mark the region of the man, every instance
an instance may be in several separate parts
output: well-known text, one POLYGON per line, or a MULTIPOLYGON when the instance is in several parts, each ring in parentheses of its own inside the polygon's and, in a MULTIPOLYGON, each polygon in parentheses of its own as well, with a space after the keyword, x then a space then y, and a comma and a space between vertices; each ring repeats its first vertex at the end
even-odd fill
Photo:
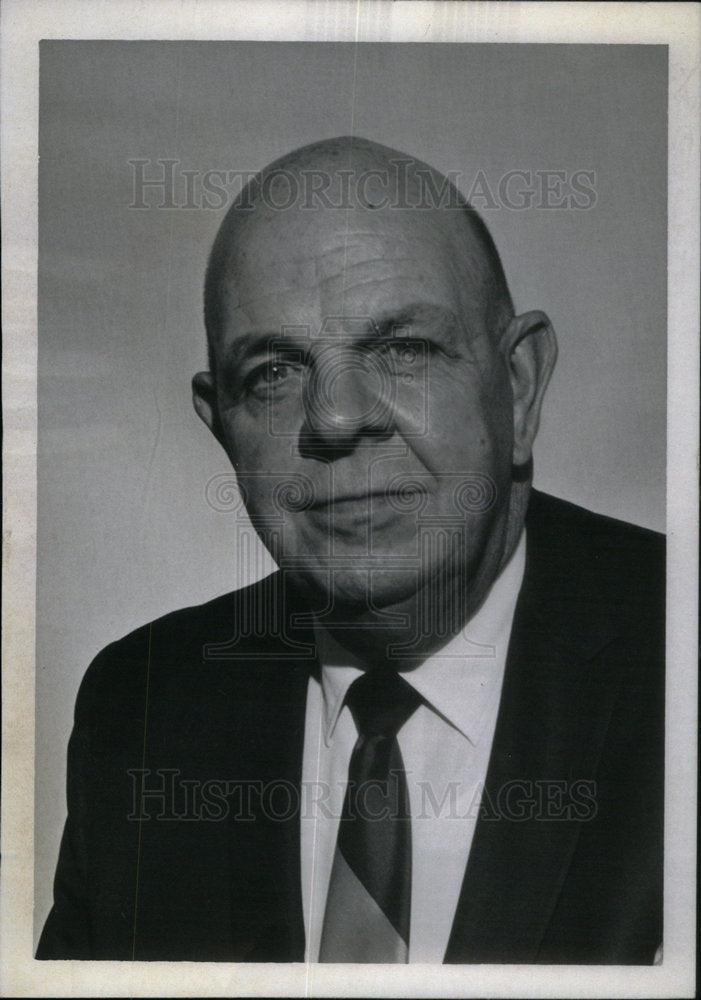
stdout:
POLYGON ((556 350, 551 324, 542 312, 515 315, 498 255, 483 222, 436 170, 358 137, 328 140, 296 151, 267 168, 243 191, 223 222, 211 255, 204 294, 211 369, 193 378, 195 409, 227 451, 253 524, 281 570, 244 590, 153 622, 100 653, 83 680, 69 752, 68 815, 56 877, 55 900, 37 957, 273 961, 651 963, 661 943, 663 647, 661 633, 663 564, 660 538, 532 491, 532 447, 556 350))

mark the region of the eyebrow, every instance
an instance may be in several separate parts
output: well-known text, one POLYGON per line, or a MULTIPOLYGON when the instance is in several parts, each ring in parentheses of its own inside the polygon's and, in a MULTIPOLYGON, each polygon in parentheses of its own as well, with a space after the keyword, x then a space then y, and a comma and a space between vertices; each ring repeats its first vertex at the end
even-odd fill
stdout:
POLYGON ((443 306, 425 302, 416 302, 398 311, 394 310, 380 316, 375 324, 379 337, 389 336, 394 329, 414 325, 421 325, 422 329, 439 337, 452 347, 457 343, 459 338, 460 324, 458 318, 452 310, 443 306))
MULTIPOLYGON (((373 321, 368 317, 366 325, 366 338, 388 339, 396 329, 419 325, 435 336, 439 336, 448 347, 455 347, 460 337, 460 326, 457 316, 449 308, 426 302, 416 302, 396 310, 388 310, 373 321)), ((248 358, 271 351, 273 345, 279 345, 284 338, 292 349, 303 343, 308 345, 308 338, 302 336, 298 339, 292 336, 285 338, 280 331, 253 331, 240 335, 225 351, 223 360, 226 367, 235 368, 248 358)), ((286 328, 291 331, 295 329, 303 330, 302 324, 296 327, 292 325, 286 328)))
POLYGON ((280 340, 280 333, 253 331, 240 336, 225 349, 223 361, 226 367, 237 367, 243 361, 252 356, 269 351, 273 343, 280 340))

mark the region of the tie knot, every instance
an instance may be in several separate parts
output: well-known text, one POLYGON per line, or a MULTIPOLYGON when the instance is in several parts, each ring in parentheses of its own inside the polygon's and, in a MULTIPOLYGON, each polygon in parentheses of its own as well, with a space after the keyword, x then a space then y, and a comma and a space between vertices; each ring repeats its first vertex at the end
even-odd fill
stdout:
POLYGON ((360 736, 380 735, 392 738, 396 735, 421 702, 421 696, 397 672, 389 670, 371 669, 355 680, 350 686, 346 695, 346 701, 353 715, 360 736))

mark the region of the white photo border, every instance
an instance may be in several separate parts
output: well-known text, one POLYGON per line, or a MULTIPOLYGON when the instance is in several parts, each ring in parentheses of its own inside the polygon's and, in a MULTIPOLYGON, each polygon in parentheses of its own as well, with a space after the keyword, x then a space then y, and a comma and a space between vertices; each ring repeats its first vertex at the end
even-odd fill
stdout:
POLYGON ((680 3, 609 3, 387 2, 383 0, 239 0, 196 0, 188 5, 178 0, 118 0, 97 4, 87 0, 5 0, 1 10, 2 82, 3 334, 4 503, 3 682, 2 894, 0 898, 1 990, 7 996, 398 996, 509 997, 602 996, 677 997, 694 995, 695 947, 697 532, 699 245, 699 6, 680 3), (661 44, 669 46, 668 385, 668 455, 667 480, 668 590, 667 776, 665 874, 665 951, 663 964, 656 967, 513 966, 462 966, 348 967, 183 963, 37 962, 32 954, 34 766, 34 645, 36 569, 36 455, 38 87, 39 39, 185 39, 317 41, 580 43, 661 44))

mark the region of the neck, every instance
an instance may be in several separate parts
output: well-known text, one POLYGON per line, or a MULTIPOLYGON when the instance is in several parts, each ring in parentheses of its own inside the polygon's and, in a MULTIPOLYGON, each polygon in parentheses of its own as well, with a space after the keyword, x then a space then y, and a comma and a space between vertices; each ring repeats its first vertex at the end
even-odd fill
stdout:
POLYGON ((397 669, 407 670, 417 666, 461 631, 484 602, 494 583, 513 555, 521 536, 531 483, 515 483, 512 488, 509 505, 497 522, 476 568, 467 573, 458 556, 453 564, 444 567, 408 598, 378 609, 365 604, 362 609, 342 607, 332 613, 330 624, 342 621, 344 627, 334 631, 336 641, 366 663, 376 665, 389 662, 397 669))

